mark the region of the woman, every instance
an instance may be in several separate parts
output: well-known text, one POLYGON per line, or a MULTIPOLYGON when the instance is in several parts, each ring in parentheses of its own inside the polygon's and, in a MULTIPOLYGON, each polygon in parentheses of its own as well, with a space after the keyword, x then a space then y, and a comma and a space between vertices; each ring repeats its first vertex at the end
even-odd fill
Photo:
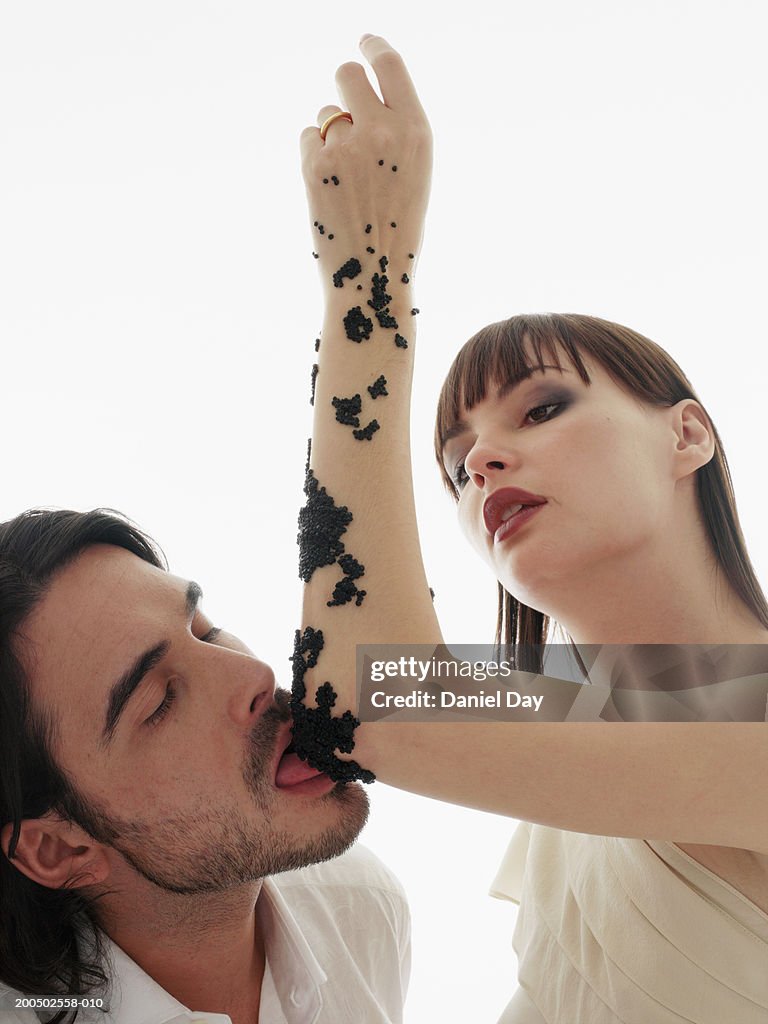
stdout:
MULTIPOLYGON (((699 695, 677 721, 593 721, 522 720, 499 724, 362 723, 331 713, 355 708, 355 643, 442 644, 421 560, 410 481, 408 404, 416 324, 413 285, 429 191, 432 134, 401 57, 380 37, 366 36, 360 45, 378 77, 383 104, 356 63, 341 65, 336 80, 346 109, 322 107, 317 124, 302 133, 302 160, 316 255, 325 293, 325 316, 314 383, 315 420, 303 518, 304 627, 295 651, 295 741, 299 754, 339 777, 375 777, 394 786, 522 820, 498 885, 521 904, 515 936, 522 983, 503 1019, 517 1022, 764 1021, 768 1012, 768 746, 764 721, 713 721, 699 695)), ((621 326, 587 317, 517 317, 483 330, 464 347, 448 376, 438 410, 437 453, 463 528, 496 575, 503 598, 499 629, 509 648, 542 642, 555 621, 580 651, 596 645, 739 645, 722 651, 721 679, 746 679, 742 694, 764 687, 768 608, 744 549, 719 436, 676 364, 650 341, 621 326)), ((598 666, 598 681, 610 680, 610 671, 598 666)))

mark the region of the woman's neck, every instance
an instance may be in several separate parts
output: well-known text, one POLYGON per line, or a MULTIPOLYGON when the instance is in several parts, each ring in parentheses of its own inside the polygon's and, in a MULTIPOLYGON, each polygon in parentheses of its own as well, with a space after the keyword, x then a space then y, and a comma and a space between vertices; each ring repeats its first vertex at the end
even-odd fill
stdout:
POLYGON ((587 579, 582 576, 573 590, 565 585, 558 596, 559 609, 552 609, 551 615, 578 644, 768 644, 768 629, 738 595, 712 553, 703 527, 697 518, 695 528, 691 529, 689 519, 684 530, 670 531, 654 543, 624 554, 619 564, 612 562, 592 568, 587 579))

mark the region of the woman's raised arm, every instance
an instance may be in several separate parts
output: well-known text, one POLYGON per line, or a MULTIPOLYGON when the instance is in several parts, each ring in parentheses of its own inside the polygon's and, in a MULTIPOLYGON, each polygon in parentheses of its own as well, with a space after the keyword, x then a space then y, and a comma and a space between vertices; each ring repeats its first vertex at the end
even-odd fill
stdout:
MULTIPOLYGON (((322 631, 324 644, 317 669, 308 669, 306 682, 333 680, 339 710, 354 707, 355 647, 356 642, 440 643, 440 633, 423 567, 416 524, 410 462, 409 413, 417 318, 414 284, 430 187, 432 152, 431 130, 401 57, 378 36, 361 44, 377 75, 384 102, 374 92, 361 65, 351 62, 338 68, 337 83, 354 123, 340 117, 328 126, 324 142, 317 127, 305 129, 300 142, 314 244, 324 291, 325 311, 314 381, 314 429, 302 521, 300 571, 305 583, 303 627, 322 631)), ((340 109, 329 105, 320 111, 318 125, 340 109)))
MULTIPOLYGON (((432 133, 403 60, 381 37, 369 37, 360 44, 377 77, 384 102, 374 93, 360 64, 341 65, 336 81, 351 119, 336 117, 322 140, 317 127, 305 128, 300 141, 312 232, 324 292, 325 312, 314 381, 314 430, 305 486, 306 504, 301 514, 300 570, 305 586, 302 627, 294 654, 294 708, 296 749, 317 765, 331 747, 348 754, 353 723, 345 711, 356 711, 356 644, 442 644, 421 557, 411 480, 409 404, 418 313, 414 288, 431 178, 432 133)), ((768 803, 763 782, 768 774, 767 726, 760 723, 577 722, 405 723, 387 721, 361 724, 354 733, 354 763, 389 784, 429 796, 573 831, 740 847, 768 853, 768 803)), ((319 112, 319 126, 340 109, 330 105, 319 112)), ((343 757, 334 761, 343 778, 343 757)))

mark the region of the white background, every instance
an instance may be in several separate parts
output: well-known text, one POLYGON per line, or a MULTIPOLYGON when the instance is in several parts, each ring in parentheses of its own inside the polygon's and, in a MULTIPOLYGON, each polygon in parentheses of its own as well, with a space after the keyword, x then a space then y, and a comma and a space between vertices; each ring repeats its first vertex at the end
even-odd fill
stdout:
MULTIPOLYGON (((307 435, 310 431, 309 375, 323 310, 299 163, 298 136, 323 104, 338 102, 333 75, 340 62, 362 59, 356 42, 364 31, 382 34, 405 56, 434 129, 436 175, 416 286, 420 310, 413 430, 417 501, 427 571, 448 642, 479 643, 493 638, 496 584, 460 536, 431 455, 432 422, 438 386, 457 348, 482 325, 523 311, 583 312, 622 322, 661 343, 685 368, 724 437, 749 548, 762 581, 768 578, 768 545, 764 530, 766 327, 765 5, 759 0, 579 0, 448 3, 277 3, 262 9, 248 2, 6 2, 0 4, 0 306, 3 455, 0 520, 33 506, 119 508, 161 543, 176 574, 201 581, 212 621, 241 636, 289 684, 288 656, 300 609, 296 540, 307 435)), ((492 1022, 516 986, 511 937, 515 908, 485 896, 515 822, 441 805, 376 785, 365 841, 395 869, 411 896, 416 944, 408 1021, 492 1022)))

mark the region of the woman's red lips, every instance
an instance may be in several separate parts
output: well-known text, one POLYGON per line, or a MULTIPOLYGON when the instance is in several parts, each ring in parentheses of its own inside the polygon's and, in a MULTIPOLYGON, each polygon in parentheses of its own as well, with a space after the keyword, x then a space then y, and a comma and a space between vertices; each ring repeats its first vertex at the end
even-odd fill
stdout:
POLYGON ((486 500, 483 507, 483 517, 486 528, 489 534, 494 538, 497 531, 502 524, 504 515, 512 508, 518 505, 531 506, 538 506, 546 503, 546 499, 542 496, 533 494, 520 488, 510 487, 497 489, 486 500))

